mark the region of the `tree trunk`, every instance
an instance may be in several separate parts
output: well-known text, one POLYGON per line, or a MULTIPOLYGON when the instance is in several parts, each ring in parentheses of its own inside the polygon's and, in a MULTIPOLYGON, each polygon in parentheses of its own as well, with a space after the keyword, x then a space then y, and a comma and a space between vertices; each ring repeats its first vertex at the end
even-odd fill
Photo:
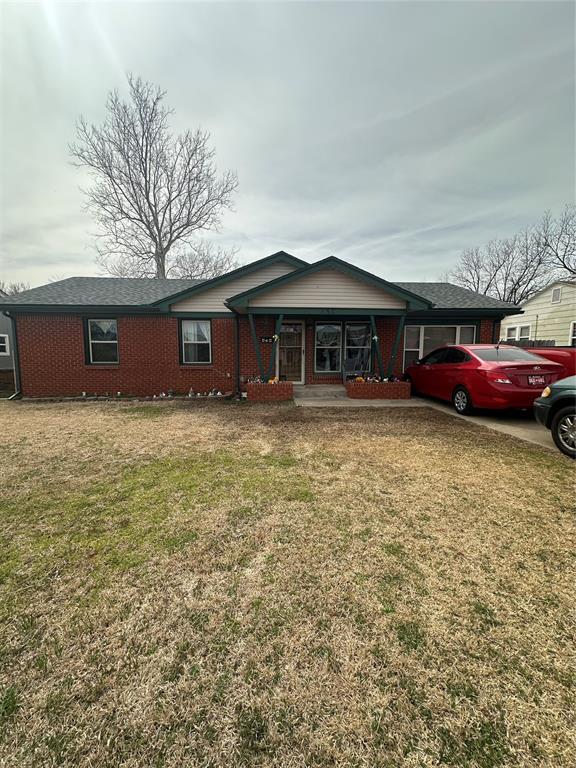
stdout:
POLYGON ((166 278, 166 255, 163 249, 156 251, 154 257, 156 267, 156 271, 155 278, 166 278))

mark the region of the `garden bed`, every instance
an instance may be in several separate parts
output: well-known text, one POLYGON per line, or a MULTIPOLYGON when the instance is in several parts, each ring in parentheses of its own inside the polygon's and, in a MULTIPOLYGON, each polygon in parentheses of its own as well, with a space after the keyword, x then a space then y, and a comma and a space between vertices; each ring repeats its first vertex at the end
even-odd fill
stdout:
POLYGON ((410 383, 401 381, 389 382, 348 381, 346 384, 347 397, 354 399, 391 399, 395 400, 402 399, 409 399, 411 395, 410 383))
POLYGON ((280 382, 271 383, 255 383, 251 382, 246 384, 247 398, 250 401, 259 402, 284 401, 293 399, 293 382, 280 382))

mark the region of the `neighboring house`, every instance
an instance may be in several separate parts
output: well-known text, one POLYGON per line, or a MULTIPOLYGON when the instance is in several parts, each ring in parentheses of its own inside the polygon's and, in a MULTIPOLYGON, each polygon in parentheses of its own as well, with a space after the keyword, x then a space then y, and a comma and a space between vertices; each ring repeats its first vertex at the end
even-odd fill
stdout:
MULTIPOLYGON (((12 325, 11 320, 0 312, 0 390, 6 391, 12 389, 14 385, 14 361, 13 354, 12 325)), ((0 290, 0 304, 8 295, 0 290)))
POLYGON ((24 396, 78 396, 82 393, 147 396, 168 391, 239 391, 250 376, 278 377, 304 384, 341 383, 343 366, 369 368, 383 375, 400 374, 406 365, 436 346, 448 343, 493 342, 499 338, 501 319, 520 310, 516 307, 447 283, 391 283, 333 256, 310 265, 282 251, 208 281, 74 277, 0 300, 0 308, 15 317, 18 341, 19 387, 24 396))
POLYGON ((523 342, 536 341, 554 341, 556 346, 576 346, 576 281, 561 280, 553 283, 530 298, 522 306, 523 314, 519 317, 510 317, 502 322, 501 330, 502 340, 523 342))

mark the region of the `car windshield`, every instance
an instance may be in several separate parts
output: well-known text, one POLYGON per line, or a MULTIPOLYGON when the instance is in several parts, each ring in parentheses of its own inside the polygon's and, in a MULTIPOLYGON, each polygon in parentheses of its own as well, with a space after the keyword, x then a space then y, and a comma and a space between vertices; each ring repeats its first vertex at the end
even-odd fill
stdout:
POLYGON ((542 358, 532 354, 521 348, 499 347, 487 347, 485 348, 478 348, 473 350, 476 356, 485 361, 495 361, 500 362, 513 361, 542 362, 542 358))

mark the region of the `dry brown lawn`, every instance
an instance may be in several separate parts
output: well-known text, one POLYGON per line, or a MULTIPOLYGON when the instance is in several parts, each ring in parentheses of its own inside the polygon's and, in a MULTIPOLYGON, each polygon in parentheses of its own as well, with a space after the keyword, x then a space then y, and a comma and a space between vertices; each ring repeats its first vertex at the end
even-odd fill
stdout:
POLYGON ((242 404, 0 404, 2 494, 0 500, 0 765, 148 768, 275 766, 282 768, 572 766, 576 763, 575 729, 573 465, 565 457, 430 410, 316 410, 242 404))

